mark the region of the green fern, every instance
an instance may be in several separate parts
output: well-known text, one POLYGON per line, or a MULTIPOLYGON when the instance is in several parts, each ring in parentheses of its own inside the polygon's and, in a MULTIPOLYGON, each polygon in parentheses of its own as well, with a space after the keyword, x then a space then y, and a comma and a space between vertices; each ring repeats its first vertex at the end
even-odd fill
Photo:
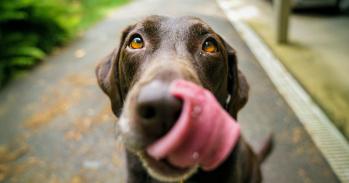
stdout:
POLYGON ((101 18, 105 9, 117 5, 127 2, 127 0, 39 0, 0 0, 0 88, 12 77, 17 73, 19 73, 36 65, 50 52, 56 47, 62 45, 75 36, 76 33, 90 25, 100 18, 101 18))

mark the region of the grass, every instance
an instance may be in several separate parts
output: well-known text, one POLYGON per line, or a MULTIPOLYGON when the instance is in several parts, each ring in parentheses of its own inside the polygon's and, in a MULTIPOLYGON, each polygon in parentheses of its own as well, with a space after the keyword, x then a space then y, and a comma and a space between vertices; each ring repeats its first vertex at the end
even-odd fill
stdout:
POLYGON ((329 65, 332 61, 325 58, 315 50, 310 47, 297 42, 292 42, 288 44, 280 45, 275 42, 273 31, 271 31, 271 26, 259 20, 252 19, 247 21, 248 23, 266 43, 273 51, 275 55, 279 58, 286 67, 308 92, 314 100, 325 112, 347 139, 349 139, 349 78, 339 77, 341 72, 345 72, 346 66, 345 64, 334 67, 329 65))
POLYGON ((78 30, 83 30, 87 28, 92 25, 105 16, 108 12, 114 8, 122 5, 125 4, 131 0, 82 0, 80 4, 81 8, 80 15, 82 17, 81 20, 78 25, 78 30))

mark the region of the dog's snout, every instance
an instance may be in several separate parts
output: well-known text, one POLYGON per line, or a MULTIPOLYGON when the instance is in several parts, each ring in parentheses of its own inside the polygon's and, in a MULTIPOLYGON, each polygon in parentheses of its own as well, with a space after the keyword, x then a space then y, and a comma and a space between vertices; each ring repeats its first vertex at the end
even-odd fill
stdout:
POLYGON ((159 81, 152 81, 152 82, 142 87, 139 93, 137 100, 137 104, 136 113, 138 121, 143 128, 146 133, 151 136, 155 138, 159 137, 166 133, 173 125, 177 120, 180 114, 182 107, 182 102, 178 99, 170 95, 169 90, 169 84, 159 81))

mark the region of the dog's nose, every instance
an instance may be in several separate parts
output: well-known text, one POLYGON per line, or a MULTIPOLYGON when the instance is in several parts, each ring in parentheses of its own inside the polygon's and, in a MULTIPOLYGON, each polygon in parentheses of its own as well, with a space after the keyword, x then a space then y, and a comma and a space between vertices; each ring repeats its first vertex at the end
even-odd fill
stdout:
POLYGON ((160 137, 170 130, 170 129, 177 120, 181 112, 182 106, 182 102, 178 99, 173 96, 169 94, 169 84, 161 81, 153 81, 146 85, 141 89, 137 99, 137 105, 136 112, 137 118, 143 128, 145 133, 155 138, 160 137))

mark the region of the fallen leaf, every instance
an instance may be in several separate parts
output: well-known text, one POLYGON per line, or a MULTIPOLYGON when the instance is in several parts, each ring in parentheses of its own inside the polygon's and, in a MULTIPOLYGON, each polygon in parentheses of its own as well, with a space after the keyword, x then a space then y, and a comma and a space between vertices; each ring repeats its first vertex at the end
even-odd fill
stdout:
POLYGON ((74 54, 76 58, 83 58, 86 54, 85 50, 83 49, 80 49, 76 50, 74 54))

